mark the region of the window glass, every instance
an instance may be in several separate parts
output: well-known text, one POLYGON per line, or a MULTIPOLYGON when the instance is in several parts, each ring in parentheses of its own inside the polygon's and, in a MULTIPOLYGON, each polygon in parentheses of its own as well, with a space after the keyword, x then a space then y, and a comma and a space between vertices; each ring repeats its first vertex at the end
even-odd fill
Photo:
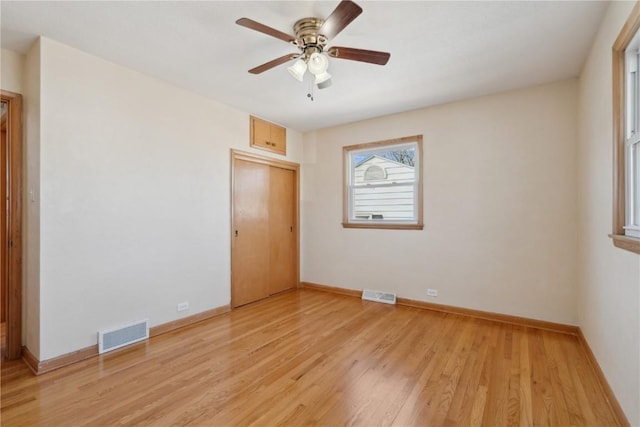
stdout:
POLYGON ((633 215, 632 220, 630 225, 637 227, 640 227, 640 195, 639 197, 640 189, 640 142, 636 142, 633 146, 631 155, 632 161, 630 186, 631 184, 630 192, 634 193, 632 211, 633 215))

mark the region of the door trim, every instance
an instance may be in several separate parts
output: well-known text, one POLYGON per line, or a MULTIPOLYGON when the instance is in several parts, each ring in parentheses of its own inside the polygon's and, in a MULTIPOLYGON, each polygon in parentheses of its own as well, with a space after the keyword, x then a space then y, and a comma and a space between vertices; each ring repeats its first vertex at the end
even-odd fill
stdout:
POLYGON ((234 224, 234 174, 237 160, 241 160, 289 170, 293 171, 295 175, 294 180, 294 193, 295 197, 294 206, 295 258, 295 287, 300 288, 300 234, 299 230, 300 218, 299 212, 300 194, 300 164, 268 157, 233 149, 231 149, 230 188, 230 258, 231 284, 230 282, 231 300, 230 305, 232 309, 236 307, 233 300, 233 273, 232 269, 233 263, 233 234, 235 229, 234 224))
POLYGON ((7 337, 7 344, 5 358, 10 359, 16 359, 21 357, 22 345, 22 178, 23 174, 22 151, 22 95, 8 91, 0 90, 0 99, 8 105, 7 159, 8 163, 8 193, 9 205, 7 222, 8 226, 7 242, 0 242, 7 245, 8 252, 7 257, 7 301, 6 305, 7 337))

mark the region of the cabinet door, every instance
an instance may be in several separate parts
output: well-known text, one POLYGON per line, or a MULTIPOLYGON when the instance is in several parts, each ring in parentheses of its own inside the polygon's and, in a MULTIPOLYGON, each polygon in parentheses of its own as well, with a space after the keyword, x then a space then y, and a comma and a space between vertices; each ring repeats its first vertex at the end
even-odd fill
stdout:
POLYGON ((252 135, 251 136, 253 145, 257 146, 257 148, 266 148, 270 149, 271 129, 271 124, 265 121, 252 117, 251 122, 252 135))
POLYGON ((270 145, 273 150, 282 154, 286 154, 286 129, 282 127, 274 125, 271 125, 270 134, 270 145))
POLYGON ((269 206, 269 237, 270 243, 269 256, 270 260, 269 264, 270 274, 269 281, 271 294, 296 287, 296 243, 294 226, 295 222, 295 202, 296 198, 295 189, 294 171, 271 166, 269 184, 270 189, 269 206))
POLYGON ((233 198, 232 257, 232 305, 235 307, 267 297, 270 293, 269 284, 269 185, 270 166, 241 160, 236 160, 234 165, 233 198))

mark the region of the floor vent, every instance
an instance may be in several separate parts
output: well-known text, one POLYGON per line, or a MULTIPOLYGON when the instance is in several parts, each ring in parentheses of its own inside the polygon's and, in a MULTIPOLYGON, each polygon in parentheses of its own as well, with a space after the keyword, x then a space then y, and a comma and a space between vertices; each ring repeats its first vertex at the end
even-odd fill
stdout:
POLYGON ((115 328, 103 330, 98 332, 98 336, 99 354, 101 354, 149 338, 149 333, 148 320, 145 319, 140 321, 135 322, 115 328))
POLYGON ((372 301, 390 304, 396 304, 396 293, 374 291, 365 289, 363 290, 362 299, 372 301))

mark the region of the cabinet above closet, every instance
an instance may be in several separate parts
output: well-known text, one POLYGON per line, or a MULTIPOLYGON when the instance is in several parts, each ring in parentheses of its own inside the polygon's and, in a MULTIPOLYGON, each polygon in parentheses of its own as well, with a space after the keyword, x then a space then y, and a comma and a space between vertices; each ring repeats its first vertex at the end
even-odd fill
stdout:
POLYGON ((250 143, 251 147, 257 148, 284 155, 286 155, 286 128, 276 125, 253 116, 250 116, 250 143))

